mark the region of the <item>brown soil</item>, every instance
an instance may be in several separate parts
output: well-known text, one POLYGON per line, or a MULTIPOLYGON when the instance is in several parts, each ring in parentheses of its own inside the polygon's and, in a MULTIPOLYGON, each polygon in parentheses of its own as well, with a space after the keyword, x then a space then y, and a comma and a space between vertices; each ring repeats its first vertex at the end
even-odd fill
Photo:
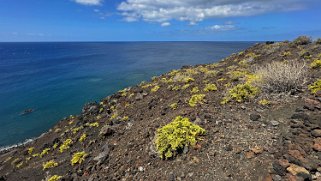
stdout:
POLYGON ((195 180, 203 181, 217 180, 321 180, 321 97, 311 95, 307 87, 318 78, 321 78, 321 69, 309 69, 306 82, 300 92, 294 92, 290 95, 268 95, 264 93, 244 103, 230 102, 222 106, 221 101, 228 89, 225 85, 229 82, 230 86, 242 83, 242 79, 232 81, 227 72, 244 66, 243 69, 251 70, 255 66, 259 66, 274 61, 305 61, 308 65, 321 54, 321 45, 314 43, 303 45, 295 45, 289 41, 271 44, 258 44, 248 49, 242 53, 234 54, 214 65, 185 66, 178 72, 187 72, 194 69, 197 73, 190 76, 196 81, 190 82, 190 87, 184 90, 170 90, 170 85, 182 87, 186 84, 181 82, 165 83, 162 78, 174 78, 171 73, 165 74, 153 79, 149 88, 146 83, 130 88, 124 93, 120 92, 106 98, 100 103, 92 103, 85 106, 82 110, 82 114, 62 120, 53 128, 37 139, 25 145, 3 151, 0 155, 0 180, 16 181, 21 180, 45 180, 54 175, 60 175, 62 180, 195 180), (155 150, 154 141, 156 130, 172 121, 178 115, 186 117, 206 130, 206 134, 196 145, 168 160, 162 160, 155 150), (196 86, 200 89, 199 93, 206 94, 205 102, 194 107, 189 106, 188 101, 192 94, 191 89, 196 86), (83 163, 72 166, 71 161, 73 153, 84 151, 88 154, 83 163), (218 90, 207 92, 203 91, 205 80, 218 86, 218 90), (66 151, 59 153, 59 146, 67 139, 72 139, 73 143, 66 151), (59 166, 44 170, 42 164, 50 160, 55 160, 59 166), (272 103, 266 107, 257 102, 263 98, 267 99, 272 103), (208 71, 215 70, 217 75, 208 76, 202 71, 202 67, 208 71), (50 148, 47 154, 41 156, 33 154, 40 153, 46 148, 50 148), (87 136, 84 142, 77 141, 85 132, 87 136), (150 90, 156 85, 161 86, 155 93, 150 90), (169 106, 174 103, 178 105, 175 110, 169 106), (27 150, 34 146, 34 151, 30 154, 27 150), (305 55, 301 56, 303 51, 308 52, 310 56, 305 55), (281 56, 285 52, 292 52, 286 56, 281 56), (246 65, 238 63, 245 59, 246 65), (97 122, 99 125, 88 124, 97 122), (82 127, 77 131, 73 128, 82 127), (56 144, 57 148, 52 148, 56 144))

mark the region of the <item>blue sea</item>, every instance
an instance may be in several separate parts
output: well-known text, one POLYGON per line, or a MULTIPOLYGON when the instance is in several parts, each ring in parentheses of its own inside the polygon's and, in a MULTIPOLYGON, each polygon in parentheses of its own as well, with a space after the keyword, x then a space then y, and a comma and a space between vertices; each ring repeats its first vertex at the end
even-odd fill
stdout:
POLYGON ((177 69, 184 65, 191 65, 215 62, 231 54, 246 49, 256 42, 89 42, 60 43, 0 43, 0 147, 18 143, 37 136, 49 129, 62 118, 71 115, 79 114, 84 103, 97 101, 123 88, 137 84, 144 80, 148 80, 153 76, 162 74, 172 69, 177 69), (20 115, 25 109, 34 109, 33 113, 25 115, 20 115))

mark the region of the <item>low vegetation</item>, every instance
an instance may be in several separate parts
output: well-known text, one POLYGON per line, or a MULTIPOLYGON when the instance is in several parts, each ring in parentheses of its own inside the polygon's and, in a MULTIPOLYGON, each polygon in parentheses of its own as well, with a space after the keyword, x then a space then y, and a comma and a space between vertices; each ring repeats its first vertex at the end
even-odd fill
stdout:
POLYGON ((306 45, 312 42, 311 38, 307 36, 300 36, 292 42, 294 43, 292 44, 297 45, 306 45))
POLYGON ((321 91, 321 79, 318 79, 318 80, 313 83, 314 84, 309 85, 309 87, 308 87, 311 92, 311 93, 315 94, 320 91, 321 91))
POLYGON ((71 139, 66 139, 68 140, 65 140, 59 148, 60 153, 61 153, 70 148, 71 144, 73 143, 71 139))
POLYGON ((43 170, 44 170, 51 168, 59 166, 58 165, 58 163, 53 160, 51 160, 49 161, 44 163, 43 166, 43 170))
POLYGON ((50 179, 49 177, 47 181, 56 181, 61 180, 62 176, 54 175, 50 177, 50 179))
POLYGON ((313 61, 310 66, 312 66, 310 67, 316 69, 317 68, 321 68, 321 60, 319 59, 317 59, 313 61))
POLYGON ((190 122, 189 118, 185 118, 180 116, 177 116, 172 122, 158 129, 156 135, 155 144, 160 157, 164 159, 168 159, 173 157, 177 154, 184 149, 184 147, 194 146, 197 142, 198 138, 198 136, 203 135, 205 134, 205 130, 199 126, 191 122, 190 122))
POLYGON ((225 104, 233 100, 240 103, 243 102, 248 101, 256 96, 257 96, 260 91, 259 88, 256 87, 251 85, 251 84, 246 83, 244 84, 239 84, 230 89, 227 94, 223 99, 222 104, 225 104))
POLYGON ((203 104, 205 96, 205 94, 195 94, 197 95, 192 95, 188 102, 191 107, 194 107, 198 104, 203 104))
POLYGON ((264 106, 272 104, 270 102, 270 101, 267 100, 267 99, 263 99, 259 101, 259 104, 264 106))
POLYGON ((256 70, 256 74, 260 76, 260 81, 257 82, 257 84, 261 89, 263 91, 267 93, 282 93, 295 92, 301 89, 303 85, 305 82, 305 76, 307 71, 306 68, 305 63, 302 63, 298 61, 292 61, 290 62, 273 62, 261 67, 256 70))
POLYGON ((73 165, 77 164, 81 164, 85 159, 88 155, 89 154, 86 154, 83 150, 82 152, 78 152, 74 154, 73 155, 71 161, 71 165, 75 166, 73 165))
POLYGON ((206 92, 213 91, 217 91, 218 89, 216 85, 214 84, 206 84, 204 90, 206 92))

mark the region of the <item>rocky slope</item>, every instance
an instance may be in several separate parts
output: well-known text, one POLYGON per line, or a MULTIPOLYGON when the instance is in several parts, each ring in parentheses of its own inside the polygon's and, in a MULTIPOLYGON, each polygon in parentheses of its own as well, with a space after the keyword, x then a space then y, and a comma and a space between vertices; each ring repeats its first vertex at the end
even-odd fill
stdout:
POLYGON ((230 56, 217 63, 205 65, 187 66, 152 79, 151 81, 123 90, 96 103, 89 104, 84 107, 81 114, 63 119, 53 128, 37 139, 25 145, 0 152, 0 180, 16 181, 21 180, 168 180, 198 180, 202 181, 215 180, 321 180, 321 91, 311 92, 311 84, 321 78, 321 67, 317 60, 321 59, 321 42, 310 42, 299 39, 293 42, 269 42, 258 44, 244 51, 230 56), (290 62, 288 61, 304 62, 307 73, 298 90, 287 93, 276 93, 270 94, 253 85, 254 90, 249 97, 243 96, 239 99, 231 95, 231 91, 238 85, 248 84, 255 75, 255 67, 260 67, 273 62, 290 62), (194 123, 205 129, 206 133, 194 144, 177 151, 174 157, 167 159, 161 159, 154 144, 157 130, 178 116, 187 117, 194 123))

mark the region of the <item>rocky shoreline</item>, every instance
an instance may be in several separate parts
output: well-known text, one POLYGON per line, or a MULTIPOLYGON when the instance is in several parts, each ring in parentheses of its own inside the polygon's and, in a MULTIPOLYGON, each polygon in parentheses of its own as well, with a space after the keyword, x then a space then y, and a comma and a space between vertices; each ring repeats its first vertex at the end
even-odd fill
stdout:
MULTIPOLYGON (((144 82, 139 85, 122 90, 96 103, 87 104, 80 115, 71 116, 62 120, 45 134, 30 142, 0 152, 0 180, 10 181, 23 180, 47 180, 51 181, 64 180, 192 180, 260 180, 265 181, 298 180, 321 180, 321 92, 318 81, 321 77, 321 41, 312 42, 306 37, 300 37, 292 42, 269 42, 257 44, 243 52, 235 53, 217 63, 184 67, 153 78, 151 82, 144 82), (191 142, 175 149, 167 150, 166 156, 160 154, 160 147, 157 143, 161 128, 173 126, 173 122, 182 118, 192 127, 196 125, 206 131, 201 135, 192 132, 197 138, 191 142), (273 89, 263 84, 258 72, 274 66, 274 61, 287 68, 298 68, 302 65, 303 74, 296 74, 296 71, 284 72, 297 77, 294 81, 299 81, 294 85, 282 85, 273 84, 273 89), (282 91, 284 86, 290 87, 289 91, 282 91)), ((277 78, 272 83, 281 80, 277 78)))

